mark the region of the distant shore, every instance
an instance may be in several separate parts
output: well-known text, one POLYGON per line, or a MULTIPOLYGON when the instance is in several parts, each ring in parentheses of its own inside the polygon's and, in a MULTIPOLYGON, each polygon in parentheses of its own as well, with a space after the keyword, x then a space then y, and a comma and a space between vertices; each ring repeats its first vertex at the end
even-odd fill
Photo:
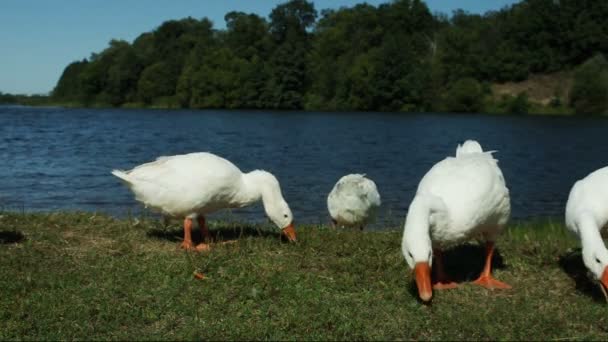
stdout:
MULTIPOLYGON (((518 82, 496 83, 486 86, 486 94, 481 102, 481 110, 473 112, 460 111, 457 113, 502 114, 533 115, 554 115, 561 116, 576 115, 575 110, 557 97, 552 89, 564 88, 569 89, 572 83, 572 72, 558 72, 553 74, 539 75, 534 75, 523 81, 518 82)), ((199 109, 204 110, 208 109, 225 110, 279 110, 302 111, 353 112, 364 112, 364 110, 349 108, 330 108, 323 106, 307 106, 303 108, 290 109, 272 108, 234 108, 206 107, 194 108, 180 106, 173 98, 163 98, 152 103, 136 102, 129 102, 116 106, 102 102, 83 102, 58 100, 52 96, 40 95, 29 96, 4 94, 4 97, 0 94, 0 105, 3 101, 7 104, 16 104, 32 106, 47 106, 71 108, 112 108, 135 109, 199 109)), ((385 112, 406 113, 421 113, 454 112, 449 110, 441 111, 426 111, 404 110, 385 112)), ((560 97, 567 98, 570 94, 563 89, 560 97)))
MULTIPOLYGON (((153 104, 135 103, 126 103, 120 106, 114 106, 103 103, 92 103, 88 104, 69 102, 56 101, 50 98, 37 98, 33 100, 27 99, 18 102, 2 103, 0 101, 0 106, 16 105, 36 107, 52 107, 75 108, 115 109, 162 109, 207 110, 254 110, 258 111, 269 110, 283 110, 275 108, 257 108, 253 109, 247 108, 192 108, 182 107, 169 103, 157 103, 153 104)), ((572 108, 561 105, 556 106, 537 103, 530 103, 525 113, 517 112, 508 112, 500 101, 495 102, 487 102, 487 109, 477 112, 463 112, 453 113, 456 115, 465 113, 472 114, 511 115, 529 115, 533 116, 542 115, 567 116, 577 115, 572 108)), ((306 108, 302 109, 282 109, 289 111, 309 111, 332 112, 366 112, 361 110, 347 109, 338 110, 325 108, 306 108)), ((437 113, 437 111, 385 111, 389 112, 406 114, 411 113, 437 113)))

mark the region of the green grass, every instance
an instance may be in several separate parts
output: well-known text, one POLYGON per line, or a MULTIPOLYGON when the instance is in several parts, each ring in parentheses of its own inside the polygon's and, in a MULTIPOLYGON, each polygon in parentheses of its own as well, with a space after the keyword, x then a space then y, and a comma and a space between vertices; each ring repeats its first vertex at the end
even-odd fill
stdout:
MULTIPOLYGON (((400 252, 401 231, 380 232, 336 231, 322 227, 298 227, 298 244, 288 244, 270 227, 210 222, 211 232, 220 240, 238 239, 236 243, 218 245, 209 253, 193 253, 176 249, 183 233, 177 221, 166 229, 157 221, 145 219, 119 219, 87 213, 20 214, 1 213, 0 223, 0 340, 110 339, 115 340, 237 339, 324 340, 396 339, 569 340, 608 339, 608 308, 598 288, 586 278, 576 241, 567 234, 559 222, 535 222, 513 225, 498 243, 496 278, 512 284, 513 290, 492 291, 466 283, 457 289, 435 293, 432 303, 426 306, 418 300, 410 272, 400 252), (205 274, 207 279, 199 280, 192 276, 197 269, 205 274)), ((481 269, 483 251, 475 244, 468 244, 446 252, 448 271, 457 279, 475 278, 481 269)))

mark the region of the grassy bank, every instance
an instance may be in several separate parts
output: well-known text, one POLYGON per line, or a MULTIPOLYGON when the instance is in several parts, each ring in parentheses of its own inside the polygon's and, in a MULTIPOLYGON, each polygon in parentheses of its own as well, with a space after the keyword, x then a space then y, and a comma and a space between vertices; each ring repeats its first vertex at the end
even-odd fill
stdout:
MULTIPOLYGON (((299 243, 287 244, 269 227, 211 223, 210 230, 220 240, 238 239, 236 243, 217 245, 211 253, 190 253, 176 249, 182 233, 178 221, 166 229, 160 222, 134 219, 120 220, 98 215, 73 213, 31 214, 1 213, 0 220, 0 339, 117 339, 121 340, 172 339, 489 339, 608 339, 608 308, 598 288, 587 280, 575 240, 566 234, 561 224, 544 222, 512 226, 499 243, 496 277, 513 285, 513 290, 493 291, 467 284, 456 290, 437 292, 431 305, 423 305, 417 299, 411 276, 400 252, 401 231, 380 232, 336 231, 322 227, 298 227, 299 243), (192 276, 197 270, 207 277, 201 281, 192 276)), ((482 266, 482 249, 472 244, 447 252, 447 267, 454 277, 464 279, 476 277, 482 266)))

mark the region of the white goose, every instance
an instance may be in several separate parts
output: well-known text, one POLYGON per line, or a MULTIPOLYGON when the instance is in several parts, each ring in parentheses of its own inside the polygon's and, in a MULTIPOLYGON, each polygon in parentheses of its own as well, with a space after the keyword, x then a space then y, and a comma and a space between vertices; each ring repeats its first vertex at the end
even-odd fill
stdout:
POLYGON ((435 276, 433 288, 438 289, 455 288, 456 284, 449 281, 444 271, 441 256, 441 249, 480 235, 486 242, 486 256, 485 267, 475 283, 488 288, 510 288, 510 286, 491 277, 491 262, 494 249, 494 242, 502 231, 510 216, 510 198, 502 173, 490 152, 484 152, 478 142, 469 140, 456 149, 456 157, 448 157, 434 165, 421 180, 414 198, 410 205, 405 224, 402 245, 402 251, 409 267, 415 270, 416 282, 420 298, 424 301, 429 301, 432 295, 430 271, 435 255, 435 276))
POLYGON ((567 228, 578 236, 581 241, 583 261, 585 265, 593 275, 595 279, 599 281, 605 293, 608 291, 608 251, 602 239, 602 230, 605 235, 608 231, 608 166, 593 172, 583 179, 576 182, 572 188, 566 206, 565 218, 567 228))
MULTIPOLYGON (((262 200, 266 214, 275 225, 282 229, 283 234, 291 241, 295 241, 296 237, 291 210, 283 198, 279 183, 271 173, 261 170, 257 170, 244 174, 230 161, 210 153, 203 152, 164 157, 160 157, 156 161, 140 165, 129 171, 114 170, 112 174, 124 181, 135 195, 137 200, 146 206, 170 216, 184 218, 184 240, 181 244, 182 248, 193 249, 191 234, 194 219, 198 220, 200 230, 205 240, 210 237, 205 221, 204 215, 224 208, 234 208, 243 207, 262 200)), ((205 250, 210 247, 202 242, 196 249, 205 250)))
POLYGON ((380 196, 377 190, 375 183, 361 174, 349 174, 341 178, 335 185, 329 194, 327 200, 328 210, 335 226, 355 226, 363 229, 364 225, 371 222, 375 217, 376 210, 381 204, 380 196))

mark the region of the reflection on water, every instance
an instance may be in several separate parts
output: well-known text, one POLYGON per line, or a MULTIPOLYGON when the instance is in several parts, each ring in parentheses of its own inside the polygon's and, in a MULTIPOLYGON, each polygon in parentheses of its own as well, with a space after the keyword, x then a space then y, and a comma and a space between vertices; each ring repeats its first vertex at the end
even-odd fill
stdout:
MULTIPOLYGON (((608 119, 461 115, 231 111, 111 110, 13 107, 0 107, 0 207, 13 210, 80 210, 99 211, 121 216, 131 213, 140 214, 142 210, 126 187, 109 173, 113 168, 128 169, 161 156, 200 151, 209 151, 229 159, 244 171, 260 168, 274 173, 280 181, 284 195, 291 207, 297 223, 328 223, 326 196, 338 179, 346 173, 365 173, 377 183, 383 202, 377 226, 401 226, 419 180, 434 163, 455 152, 456 145, 469 137, 479 140, 485 149, 494 150, 511 192, 513 217, 562 216, 569 189, 575 180, 608 163, 608 147, 604 138, 608 128, 608 119)), ((242 220, 266 221, 262 207, 260 205, 213 216, 242 220)))

